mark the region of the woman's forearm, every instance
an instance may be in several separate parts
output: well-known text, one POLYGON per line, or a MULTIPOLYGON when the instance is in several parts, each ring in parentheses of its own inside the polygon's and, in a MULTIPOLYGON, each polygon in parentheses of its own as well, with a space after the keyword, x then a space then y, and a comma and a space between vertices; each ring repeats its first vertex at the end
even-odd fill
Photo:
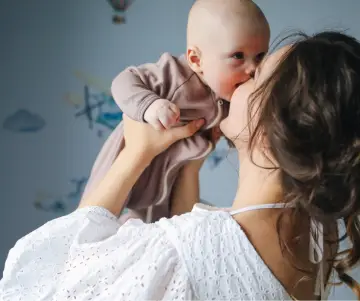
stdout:
POLYGON ((199 202, 200 198, 199 183, 199 173, 201 165, 195 162, 191 162, 182 168, 180 173, 175 183, 171 198, 171 216, 184 214, 191 211, 194 205, 199 202))
POLYGON ((133 186, 146 168, 150 163, 152 158, 149 158, 143 153, 136 154, 127 150, 126 146, 121 152, 104 178, 93 191, 90 192, 80 203, 79 207, 94 206, 101 206, 113 213, 114 215, 119 216, 123 208, 126 199, 133 186))

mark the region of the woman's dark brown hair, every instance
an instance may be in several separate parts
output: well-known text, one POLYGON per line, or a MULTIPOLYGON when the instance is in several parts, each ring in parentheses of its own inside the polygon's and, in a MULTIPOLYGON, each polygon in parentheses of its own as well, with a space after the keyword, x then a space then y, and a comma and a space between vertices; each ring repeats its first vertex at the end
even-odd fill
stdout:
MULTIPOLYGON (((360 260, 360 224, 359 220, 360 208, 360 44, 355 38, 339 32, 323 32, 312 36, 302 35, 300 39, 292 44, 275 69, 273 73, 258 89, 250 100, 250 112, 254 112, 254 108, 258 108, 256 115, 257 123, 251 131, 249 147, 251 152, 261 139, 267 146, 272 157, 276 160, 283 190, 283 199, 296 207, 295 212, 305 212, 308 216, 324 223, 335 223, 340 220, 344 222, 346 230, 345 238, 349 239, 351 247, 339 258, 338 254, 334 255, 332 263, 338 274, 341 281, 349 285, 360 299, 360 291, 358 283, 345 273, 360 260)), ((278 232, 281 228, 281 217, 278 223, 278 232)))

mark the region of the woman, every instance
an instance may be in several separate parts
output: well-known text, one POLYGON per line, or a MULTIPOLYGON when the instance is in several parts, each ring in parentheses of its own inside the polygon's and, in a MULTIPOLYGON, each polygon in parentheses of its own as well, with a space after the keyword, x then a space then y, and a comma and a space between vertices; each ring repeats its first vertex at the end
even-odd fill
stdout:
POLYGON ((79 209, 69 215, 50 222, 21 239, 9 253, 0 290, 4 300, 24 299, 29 300, 176 300, 185 300, 304 299, 325 298, 330 273, 336 268, 341 279, 359 293, 357 285, 344 271, 359 261, 359 241, 360 173, 360 44, 354 39, 343 34, 327 32, 303 39, 268 56, 257 70, 255 78, 241 85, 233 96, 228 117, 221 125, 222 132, 236 145, 241 163, 238 189, 232 208, 228 210, 195 206, 193 212, 147 225, 138 220, 131 220, 120 227, 117 219, 127 194, 141 173, 155 156, 177 140, 191 135, 201 126, 201 122, 163 132, 154 132, 149 126, 125 119, 126 147, 97 189, 83 201, 79 209), (342 261, 334 261, 337 251, 338 234, 336 225, 339 218, 345 222, 348 236, 353 245, 342 261))

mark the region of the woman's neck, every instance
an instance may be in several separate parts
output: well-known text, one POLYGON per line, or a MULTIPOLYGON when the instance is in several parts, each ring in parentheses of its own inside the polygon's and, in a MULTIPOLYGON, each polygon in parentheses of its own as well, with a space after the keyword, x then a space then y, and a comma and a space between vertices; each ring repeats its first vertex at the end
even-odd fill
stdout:
POLYGON ((278 177, 278 172, 273 169, 262 168, 261 166, 270 167, 269 161, 262 156, 254 153, 254 158, 255 162, 258 166, 251 162, 250 158, 240 153, 239 155, 240 167, 237 192, 233 204, 233 209, 237 209, 249 206, 262 204, 277 203, 282 201, 282 193, 278 177))

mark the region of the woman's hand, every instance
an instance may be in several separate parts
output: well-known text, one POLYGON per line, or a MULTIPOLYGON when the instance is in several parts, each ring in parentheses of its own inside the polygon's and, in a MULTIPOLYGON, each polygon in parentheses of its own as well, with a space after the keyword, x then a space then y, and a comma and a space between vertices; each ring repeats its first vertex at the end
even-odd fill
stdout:
POLYGON ((132 120, 124 115, 124 128, 125 146, 99 185, 81 201, 79 207, 92 206, 100 206, 107 209, 115 215, 118 216, 125 206, 125 201, 134 184, 154 157, 168 148, 172 144, 180 139, 189 137, 195 133, 204 124, 203 120, 192 122, 184 126, 176 128, 160 131, 156 130, 147 124, 132 120))
POLYGON ((157 130, 148 124, 136 121, 135 121, 124 115, 123 121, 124 123, 124 129, 125 147, 128 152, 144 157, 144 156, 151 160, 156 156, 166 150, 172 144, 181 139, 187 138, 195 134, 201 127, 205 123, 202 119, 191 122, 184 126, 163 130, 157 130))
MULTIPOLYGON (((222 134, 219 126, 217 126, 210 129, 205 132, 205 136, 214 146, 214 150, 217 143, 218 143, 220 139, 223 134, 222 134)), ((210 154, 206 155, 208 156, 198 159, 189 161, 189 162, 183 167, 187 169, 191 169, 194 171, 199 171, 206 160, 207 158, 210 154)))
MULTIPOLYGON (((210 129, 205 132, 205 136, 214 146, 214 150, 216 146, 222 135, 219 125, 210 129)), ((194 170, 200 170, 203 164, 207 158, 210 154, 206 155, 208 156, 198 159, 189 161, 184 167, 184 168, 188 168, 194 170)))

